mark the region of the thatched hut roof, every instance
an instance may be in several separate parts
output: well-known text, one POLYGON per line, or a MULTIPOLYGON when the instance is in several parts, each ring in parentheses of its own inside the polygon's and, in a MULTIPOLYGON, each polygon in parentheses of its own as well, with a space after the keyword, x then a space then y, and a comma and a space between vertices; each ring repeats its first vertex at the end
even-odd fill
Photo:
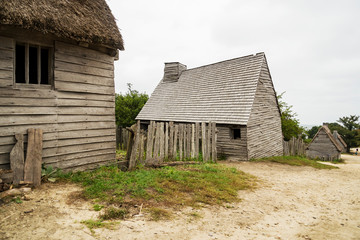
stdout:
POLYGON ((44 33, 51 33, 58 37, 99 45, 103 45, 122 50, 124 49, 122 37, 116 25, 114 16, 112 14, 110 9, 105 0, 0 0, 0 24, 5 25, 9 25, 26 29, 35 30, 44 33))

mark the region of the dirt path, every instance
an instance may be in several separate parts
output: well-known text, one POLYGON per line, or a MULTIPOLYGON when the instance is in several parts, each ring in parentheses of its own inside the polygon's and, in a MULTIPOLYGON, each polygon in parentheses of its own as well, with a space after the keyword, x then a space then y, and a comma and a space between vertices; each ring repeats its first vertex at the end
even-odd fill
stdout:
POLYGON ((80 223, 80 220, 95 219, 98 213, 91 210, 92 204, 76 197, 80 189, 74 185, 62 185, 46 184, 29 195, 30 200, 19 204, 13 203, 0 207, 0 239, 155 239, 159 240, 178 239, 345 239, 360 239, 360 156, 343 155, 348 164, 337 164, 341 169, 329 170, 318 170, 306 167, 294 167, 277 164, 255 163, 227 163, 232 166, 256 176, 261 180, 261 187, 253 191, 243 191, 238 194, 244 201, 222 207, 207 207, 201 210, 188 208, 180 211, 172 221, 146 221, 144 217, 136 217, 119 223, 113 230, 105 229, 96 229, 94 234, 80 223))

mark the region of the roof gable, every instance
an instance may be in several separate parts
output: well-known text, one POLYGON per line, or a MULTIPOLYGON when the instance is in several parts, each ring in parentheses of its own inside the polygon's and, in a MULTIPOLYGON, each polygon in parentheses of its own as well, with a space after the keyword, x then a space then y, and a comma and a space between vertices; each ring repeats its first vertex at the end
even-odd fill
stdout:
POLYGON ((148 120, 171 121, 190 122, 213 121, 218 123, 246 125, 249 118, 253 103, 261 69, 265 56, 263 52, 257 54, 229 60, 217 63, 182 71, 178 81, 172 82, 161 81, 158 85, 145 105, 137 117, 137 119, 148 120))
POLYGON ((103 45, 122 50, 124 49, 122 37, 116 25, 114 17, 105 0, 16 0, 1 1, 0 8, 0 24, 9 25, 26 29, 38 31, 45 34, 50 33, 58 37, 94 44, 103 45))
POLYGON ((336 140, 331 133, 330 129, 325 125, 323 125, 323 126, 319 128, 318 132, 317 132, 308 146, 307 149, 309 149, 309 148, 313 142, 317 137, 321 131, 324 131, 333 145, 335 146, 337 150, 341 152, 342 151, 342 147, 340 145, 336 140))

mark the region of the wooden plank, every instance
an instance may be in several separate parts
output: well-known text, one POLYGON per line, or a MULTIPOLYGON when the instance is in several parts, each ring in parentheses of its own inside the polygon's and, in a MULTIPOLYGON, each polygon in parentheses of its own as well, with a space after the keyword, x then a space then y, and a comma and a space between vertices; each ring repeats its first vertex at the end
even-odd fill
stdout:
POLYGON ((174 151, 173 153, 174 137, 174 124, 175 123, 171 122, 169 124, 170 139, 169 140, 169 159, 173 159, 174 153, 173 155, 174 151))
POLYGON ((182 131, 183 137, 183 159, 186 159, 187 157, 187 135, 186 137, 187 133, 187 126, 185 123, 183 126, 183 133, 182 131))
POLYGON ((164 125, 164 122, 161 122, 160 125, 160 156, 159 161, 161 164, 164 160, 165 142, 164 125))
POLYGON ((211 123, 212 141, 211 139, 212 145, 211 147, 212 151, 212 160, 213 162, 217 162, 217 157, 216 142, 217 144, 216 135, 217 135, 216 130, 216 123, 214 122, 211 123))
POLYGON ((100 68, 90 67, 82 65, 78 65, 76 64, 58 61, 55 61, 55 69, 54 71, 55 73, 59 71, 65 72, 78 73, 86 75, 95 76, 100 76, 100 77, 113 79, 114 75, 114 71, 100 68))
POLYGON ((148 125, 147 134, 147 138, 146 155, 146 164, 152 159, 152 155, 153 141, 153 121, 150 121, 150 124, 148 125))
POLYGON ((112 64, 114 60, 114 58, 110 56, 91 49, 85 48, 78 46, 57 41, 55 43, 55 55, 56 57, 57 53, 62 53, 87 59, 112 64))
POLYGON ((55 71, 55 81, 75 82, 76 83, 84 83, 97 85, 114 87, 114 79, 112 78, 104 77, 93 75, 87 75, 79 73, 71 72, 59 71, 55 71))
POLYGON ((154 135, 155 139, 154 146, 153 161, 151 162, 156 162, 156 164, 159 158, 160 142, 160 125, 158 124, 161 124, 156 122, 154 123, 155 127, 155 131, 156 131, 154 135))
POLYGON ((36 155, 35 150, 35 129, 28 129, 28 134, 27 153, 26 158, 24 166, 24 181, 27 182, 33 182, 34 180, 34 175, 33 175, 35 164, 36 158, 35 160, 36 155))
POLYGON ((187 124, 187 159, 190 159, 191 157, 191 135, 192 137, 191 132, 191 126, 192 126, 191 124, 187 124))
POLYGON ((144 164, 144 140, 145 142, 144 134, 140 133, 140 138, 139 151, 139 155, 138 160, 140 164, 144 164))
POLYGON ((136 129, 136 133, 134 143, 134 147, 133 145, 132 152, 130 157, 129 166, 129 170, 133 170, 135 168, 136 164, 136 154, 139 147, 140 135, 140 120, 137 121, 136 129))
POLYGON ((182 161, 183 159, 183 136, 184 132, 183 128, 183 124, 179 124, 179 160, 182 161))
POLYGON ((201 144, 202 146, 202 157, 204 162, 207 162, 206 155, 206 124, 207 123, 203 122, 201 124, 202 140, 201 138, 202 142, 201 144))
POLYGON ((167 161, 169 157, 169 124, 170 123, 166 122, 165 127, 165 150, 164 157, 167 161))
POLYGON ((12 171, 13 169, 14 176, 13 180, 13 184, 17 185, 18 184, 22 181, 24 180, 24 135, 22 134, 16 134, 15 137, 17 141, 10 153, 10 166, 12 171))
POLYGON ((211 142, 211 123, 210 121, 207 127, 207 137, 206 144, 207 142, 206 148, 207 152, 206 155, 207 155, 206 157, 207 161, 210 161, 211 156, 210 155, 212 151, 211 150, 211 145, 212 147, 211 142))
POLYGON ((196 122, 195 125, 195 154, 194 156, 197 160, 199 157, 199 137, 200 127, 198 122, 196 122))
POLYGON ((0 36, 0 49, 9 50, 14 50, 14 40, 12 38, 8 38, 6 37, 0 36))
POLYGON ((68 54, 64 54, 64 53, 58 51, 55 55, 55 61, 58 61, 70 63, 78 65, 81 65, 89 67, 99 68, 113 71, 115 69, 114 68, 113 64, 109 63, 106 63, 85 58, 77 56, 73 56, 68 54))
POLYGON ((62 81, 58 80, 59 81, 55 81, 55 89, 59 91, 77 92, 90 93, 106 94, 113 95, 114 93, 114 87, 110 86, 105 86, 90 84, 85 83, 69 82, 62 81))
POLYGON ((43 130, 41 129, 35 129, 34 139, 35 141, 34 148, 35 146, 34 153, 35 159, 33 163, 34 163, 33 174, 33 183, 35 187, 37 187, 41 185, 41 176, 42 162, 42 158, 43 138, 43 130))
POLYGON ((173 159, 176 160, 177 158, 177 151, 178 137, 179 125, 175 125, 174 128, 174 136, 173 151, 173 159))

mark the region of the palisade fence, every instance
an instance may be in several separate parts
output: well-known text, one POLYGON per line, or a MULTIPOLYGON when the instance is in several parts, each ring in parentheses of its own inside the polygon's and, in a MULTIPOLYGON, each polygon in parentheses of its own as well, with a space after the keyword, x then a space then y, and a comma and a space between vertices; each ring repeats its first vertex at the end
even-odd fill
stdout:
POLYGON ((150 121, 150 123, 147 127, 147 129, 141 129, 140 121, 137 122, 135 137, 131 152, 129 163, 129 170, 133 169, 138 164, 143 164, 147 166, 154 166, 162 164, 165 161, 177 161, 200 160, 207 162, 211 161, 215 162, 217 157, 216 144, 217 135, 216 124, 215 122, 205 123, 186 123, 160 122, 150 121))
POLYGON ((284 151, 283 155, 288 156, 305 156, 306 154, 306 149, 307 145, 306 144, 301 137, 295 138, 296 137, 292 137, 289 141, 283 141, 283 147, 284 151))
POLYGON ((117 126, 116 131, 116 148, 122 150, 127 150, 129 139, 130 132, 127 129, 120 126, 117 126))

